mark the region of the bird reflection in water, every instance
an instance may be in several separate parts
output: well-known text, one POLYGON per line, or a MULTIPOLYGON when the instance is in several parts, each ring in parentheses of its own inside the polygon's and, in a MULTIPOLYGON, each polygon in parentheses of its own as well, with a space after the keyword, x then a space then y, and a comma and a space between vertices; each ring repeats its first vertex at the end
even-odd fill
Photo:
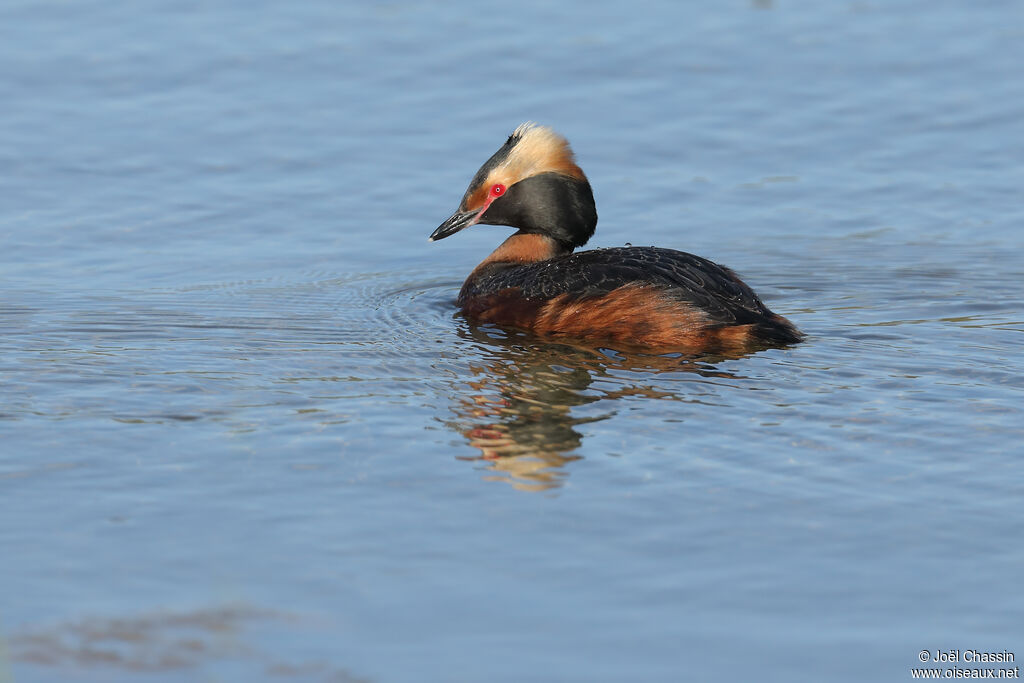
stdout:
POLYGON ((707 357, 689 358, 678 356, 626 355, 615 352, 561 343, 548 343, 525 333, 511 332, 487 326, 463 328, 460 335, 483 352, 480 362, 470 365, 474 378, 455 387, 452 408, 456 419, 446 424, 463 435, 481 454, 460 459, 486 463, 486 480, 506 482, 520 490, 543 491, 560 486, 567 475, 566 464, 582 458, 577 452, 584 437, 576 427, 609 418, 615 414, 614 404, 599 412, 579 408, 602 401, 633 397, 690 401, 694 400, 641 382, 643 375, 668 371, 697 373, 706 376, 735 378, 732 374, 716 370, 707 357), (641 378, 623 379, 625 373, 639 373, 641 378))

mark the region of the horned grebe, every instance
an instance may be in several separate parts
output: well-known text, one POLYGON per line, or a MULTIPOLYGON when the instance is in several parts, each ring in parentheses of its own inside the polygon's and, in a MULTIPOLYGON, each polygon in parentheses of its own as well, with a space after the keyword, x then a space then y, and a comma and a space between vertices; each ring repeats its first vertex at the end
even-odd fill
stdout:
POLYGON ((566 140, 548 127, 524 122, 476 173, 456 212, 432 233, 430 241, 440 240, 476 223, 511 226, 519 229, 471 272, 456 301, 470 320, 530 330, 541 335, 607 342, 658 350, 732 351, 758 345, 781 345, 799 342, 804 336, 787 320, 769 310, 749 287, 730 269, 689 253, 658 247, 613 247, 573 253, 574 248, 583 246, 594 233, 598 217, 591 188, 566 140))

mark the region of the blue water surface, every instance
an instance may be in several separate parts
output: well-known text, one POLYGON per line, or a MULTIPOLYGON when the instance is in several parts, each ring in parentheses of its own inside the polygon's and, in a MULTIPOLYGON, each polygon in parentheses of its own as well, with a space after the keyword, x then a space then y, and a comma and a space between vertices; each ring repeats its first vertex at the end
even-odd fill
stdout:
POLYGON ((908 681, 922 650, 1024 651, 1024 503, 1024 333, 1024 7, 1018 2, 833 2, 412 4, 6 0, 0 13, 0 681, 908 681), (595 190, 601 222, 591 245, 658 244, 726 263, 809 336, 804 344, 730 359, 663 357, 551 342, 512 330, 472 326, 454 311, 461 280, 510 230, 481 225, 435 245, 425 238, 456 206, 476 168, 526 119, 551 125, 569 138, 595 190))

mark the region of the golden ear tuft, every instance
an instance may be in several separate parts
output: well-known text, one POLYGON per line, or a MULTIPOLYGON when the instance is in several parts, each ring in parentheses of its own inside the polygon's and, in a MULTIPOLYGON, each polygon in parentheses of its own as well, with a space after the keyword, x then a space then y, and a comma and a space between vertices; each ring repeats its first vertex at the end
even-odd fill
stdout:
POLYGON ((528 121, 516 127, 509 139, 513 146, 502 165, 505 173, 515 177, 515 182, 543 172, 557 172, 584 180, 583 173, 576 164, 574 155, 567 140, 551 128, 528 121))
POLYGON ((517 141, 523 137, 528 132, 533 129, 543 127, 532 121, 526 121, 517 127, 510 136, 510 140, 515 140, 517 141))

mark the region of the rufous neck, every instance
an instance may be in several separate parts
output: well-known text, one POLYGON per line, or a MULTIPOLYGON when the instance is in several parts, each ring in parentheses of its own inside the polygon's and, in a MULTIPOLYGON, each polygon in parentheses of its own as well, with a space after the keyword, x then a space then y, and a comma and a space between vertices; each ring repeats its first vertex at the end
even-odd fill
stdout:
POLYGON ((571 248, 561 245, 555 240, 544 235, 518 232, 508 238, 482 262, 478 265, 478 269, 491 263, 532 263, 547 260, 559 255, 571 252, 571 248))

